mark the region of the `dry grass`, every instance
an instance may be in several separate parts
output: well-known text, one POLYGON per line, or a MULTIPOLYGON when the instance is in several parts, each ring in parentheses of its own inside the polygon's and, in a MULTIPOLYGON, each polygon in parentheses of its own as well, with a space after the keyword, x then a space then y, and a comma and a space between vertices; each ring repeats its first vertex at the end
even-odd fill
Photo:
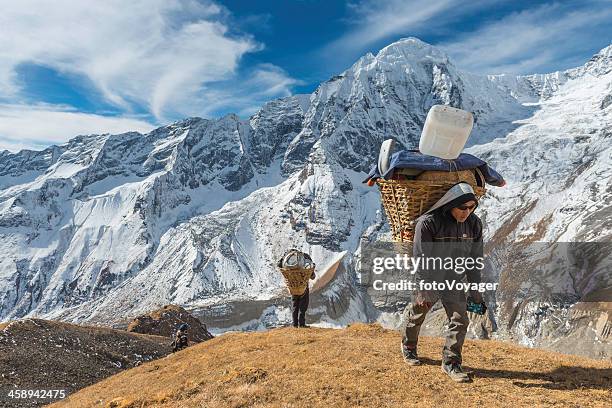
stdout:
POLYGON ((8 322, 6 323, 0 323, 0 330, 2 330, 7 326, 8 326, 9 323, 8 322))
POLYGON ((518 347, 510 344, 492 341, 467 341, 464 350, 465 367, 474 371, 474 382, 470 384, 454 384, 439 370, 442 338, 423 338, 419 349, 425 365, 409 368, 399 354, 399 334, 373 325, 356 324, 345 330, 281 328, 262 333, 235 333, 222 336, 161 359, 118 374, 78 392, 53 407, 286 407, 323 406, 327 407, 466 406, 538 406, 601 407, 608 406, 612 397, 612 362, 595 360, 518 347))

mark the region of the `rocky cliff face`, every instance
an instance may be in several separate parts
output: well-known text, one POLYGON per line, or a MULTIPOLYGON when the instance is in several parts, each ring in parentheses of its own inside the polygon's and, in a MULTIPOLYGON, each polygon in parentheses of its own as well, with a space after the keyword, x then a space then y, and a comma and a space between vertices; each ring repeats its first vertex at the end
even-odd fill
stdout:
POLYGON ((471 152, 488 161, 508 178, 508 188, 492 189, 484 207, 490 249, 498 260, 495 277, 506 283, 497 298, 501 333, 524 344, 548 346, 563 352, 584 352, 591 355, 608 358, 612 353, 609 334, 612 278, 612 267, 610 246, 612 231, 611 193, 612 167, 612 134, 609 130, 612 114, 606 102, 612 90, 612 47, 607 47, 595 56, 583 67, 548 75, 517 78, 518 82, 538 79, 540 84, 533 97, 535 113, 503 139, 471 148, 471 152), (548 273, 534 273, 543 262, 558 262, 559 266, 548 273), (543 287, 552 289, 547 297, 530 293, 525 287, 543 287))
MULTIPOLYGON (((259 321, 271 325, 287 319, 282 280, 273 264, 289 245, 309 249, 316 263, 323 266, 333 253, 349 250, 337 279, 315 297, 312 312, 322 323, 335 324, 380 318, 380 313, 355 285, 355 261, 360 241, 388 237, 377 190, 360 184, 385 138, 395 138, 403 147, 416 148, 427 110, 434 103, 448 104, 475 112, 476 123, 468 151, 488 161, 508 179, 508 187, 490 189, 480 208, 491 248, 505 249, 513 242, 610 241, 610 179, 611 67, 609 46, 584 66, 560 73, 513 78, 476 76, 459 70, 440 50, 411 37, 361 58, 349 69, 319 86, 312 95, 299 95, 270 102, 247 121, 232 115, 213 120, 190 118, 145 134, 78 136, 67 143, 38 152, 0 153, 0 298, 0 320, 28 316, 117 323, 169 303, 180 304, 214 319, 233 313, 224 326, 257 327, 259 321), (242 314, 254 304, 261 315, 242 314)), ((495 320, 509 323, 515 307, 500 304, 512 291, 501 288, 495 320)), ((544 334, 525 334, 511 324, 507 335, 534 345, 544 334)), ((503 282, 508 261, 491 272, 503 282)), ((589 288, 576 292, 577 300, 593 291, 589 288)), ((518 321, 528 322, 533 313, 527 310, 518 321)))

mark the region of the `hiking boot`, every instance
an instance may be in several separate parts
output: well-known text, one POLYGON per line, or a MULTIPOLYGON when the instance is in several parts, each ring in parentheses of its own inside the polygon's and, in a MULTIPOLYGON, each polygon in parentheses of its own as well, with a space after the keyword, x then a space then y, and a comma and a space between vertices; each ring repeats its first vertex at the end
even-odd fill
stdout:
POLYGON ((452 380, 456 382, 463 383, 470 382, 471 380, 468 374, 463 371, 461 364, 457 362, 452 361, 447 363, 443 362, 442 365, 442 371, 448 375, 452 380))
POLYGON ((403 357, 405 362, 412 366, 416 366, 421 364, 420 360, 418 358, 417 352, 416 348, 409 348, 402 344, 401 343, 401 347, 402 355, 403 357))
POLYGON ((300 325, 299 328, 310 328, 310 326, 308 325, 303 324, 305 325, 300 325))

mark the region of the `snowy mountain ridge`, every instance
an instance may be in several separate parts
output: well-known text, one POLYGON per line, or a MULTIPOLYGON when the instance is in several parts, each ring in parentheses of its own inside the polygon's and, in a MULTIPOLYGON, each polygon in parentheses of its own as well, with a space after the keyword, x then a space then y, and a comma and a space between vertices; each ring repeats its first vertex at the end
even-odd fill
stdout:
POLYGON ((563 85, 570 80, 582 78, 587 75, 595 77, 600 77, 605 75, 612 71, 612 45, 609 45, 593 56, 585 65, 563 71, 558 71, 546 74, 537 74, 521 76, 497 75, 489 75, 488 78, 492 81, 500 85, 509 91, 511 95, 523 102, 536 102, 541 99, 546 99, 552 96, 563 85))
POLYGON ((350 251, 335 282, 314 297, 313 315, 321 322, 333 325, 359 320, 376 320, 381 315, 355 284, 355 266, 360 242, 388 237, 388 227, 381 211, 379 192, 360 183, 376 158, 381 141, 393 136, 402 147, 415 148, 429 107, 439 102, 475 112, 476 122, 468 151, 486 160, 507 178, 508 188, 491 188, 480 208, 488 239, 499 244, 513 240, 610 240, 610 122, 611 79, 610 46, 581 67, 561 73, 515 78, 473 75, 459 70, 443 52, 413 37, 387 46, 376 55, 367 54, 346 71, 321 84, 311 96, 300 95, 272 101, 246 121, 231 114, 218 119, 191 118, 142 134, 79 136, 62 145, 40 151, 0 152, 0 247, 5 255, 0 261, 0 321, 26 316, 106 323, 115 323, 171 302, 200 310, 205 317, 226 316, 224 327, 257 327, 259 319, 272 324, 286 318, 286 310, 277 303, 284 297, 283 283, 273 263, 289 245, 308 249, 318 265, 340 250, 350 251), (253 317, 246 310, 260 310, 253 317))

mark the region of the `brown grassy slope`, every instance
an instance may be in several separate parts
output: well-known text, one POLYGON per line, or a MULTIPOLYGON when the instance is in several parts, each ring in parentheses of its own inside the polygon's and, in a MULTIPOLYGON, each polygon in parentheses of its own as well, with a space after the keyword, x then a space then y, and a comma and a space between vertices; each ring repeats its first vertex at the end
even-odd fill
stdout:
POLYGON ((399 334, 373 325, 356 324, 345 330, 284 328, 262 333, 235 333, 222 336, 161 359, 121 373, 80 391, 53 407, 151 407, 312 407, 461 406, 607 406, 612 397, 612 363, 518 347, 510 344, 492 341, 467 341, 464 350, 465 366, 474 370, 474 382, 470 384, 454 384, 439 370, 442 339, 425 337, 419 346, 425 365, 409 368, 399 354, 399 334))

